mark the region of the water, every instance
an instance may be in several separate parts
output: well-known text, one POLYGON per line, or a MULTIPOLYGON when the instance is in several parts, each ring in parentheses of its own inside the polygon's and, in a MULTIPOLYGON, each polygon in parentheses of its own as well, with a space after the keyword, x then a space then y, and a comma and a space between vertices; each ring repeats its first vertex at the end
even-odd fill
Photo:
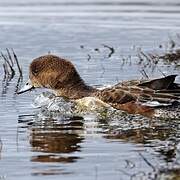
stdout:
MULTIPOLYGON (((98 119, 92 115, 83 118, 79 117, 74 118, 61 116, 57 114, 47 114, 40 109, 32 107, 32 102, 41 91, 36 91, 17 96, 14 93, 18 79, 18 74, 7 84, 3 80, 3 71, 1 67, 0 72, 1 76, 0 117, 1 121, 0 130, 0 179, 67 179, 92 179, 96 180, 107 179, 130 179, 133 175, 134 179, 147 178, 149 172, 152 176, 157 172, 142 158, 144 157, 157 169, 169 168, 169 164, 178 163, 179 150, 175 147, 179 141, 179 121, 151 120, 137 116, 129 116, 125 115, 115 119, 98 119)), ((62 1, 54 0, 50 1, 44 0, 1 0, 0 5, 0 48, 4 53, 6 48, 14 48, 23 69, 24 82, 28 77, 28 66, 33 58, 50 52, 72 60, 78 70, 87 83, 99 86, 113 84, 119 81, 143 77, 140 71, 144 68, 150 77, 162 76, 162 72, 166 74, 179 74, 179 70, 174 64, 160 63, 156 69, 145 67, 145 64, 137 65, 137 49, 141 48, 146 52, 164 53, 169 47, 169 39, 175 38, 180 29, 180 5, 178 0, 167 1, 143 0, 133 0, 129 1, 121 0, 100 0, 96 1, 92 0, 62 1), (109 49, 102 45, 104 44, 115 48, 115 53, 109 58, 109 49), (164 47, 159 48, 160 44, 164 47)))

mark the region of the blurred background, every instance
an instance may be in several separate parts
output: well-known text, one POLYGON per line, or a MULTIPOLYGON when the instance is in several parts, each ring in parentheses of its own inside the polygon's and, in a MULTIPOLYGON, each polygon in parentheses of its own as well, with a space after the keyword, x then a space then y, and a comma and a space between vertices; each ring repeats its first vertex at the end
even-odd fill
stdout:
MULTIPOLYGON (((0 3, 0 26, 1 30, 0 39, 2 49, 13 47, 16 51, 18 55, 25 62, 25 73, 26 73, 28 65, 34 57, 50 52, 72 59, 79 69, 83 74, 89 83, 97 84, 117 82, 116 81, 139 77, 139 70, 134 66, 130 74, 126 75, 128 69, 124 68, 121 72, 125 71, 123 74, 119 73, 121 65, 124 61, 123 60, 131 56, 133 64, 137 52, 137 48, 141 48, 145 51, 150 52, 154 50, 162 53, 168 49, 169 41, 176 39, 179 32, 179 19, 180 5, 178 0, 167 1, 167 0, 160 1, 152 0, 99 0, 65 0, 53 0, 49 1, 45 0, 28 0, 24 1, 18 0, 2 0, 0 3), (104 44, 114 48, 116 52, 108 60, 108 49, 103 47, 104 44), (92 73, 98 78, 93 81, 88 75, 92 73), (115 72, 111 77, 112 68, 115 72), (88 61, 89 57, 92 60, 88 61), (84 61, 86 66, 84 68, 84 61), (113 62, 116 66, 112 65, 113 62), (102 64, 102 59, 104 60, 102 64)), ((173 73, 168 69, 163 69, 164 72, 173 73)))

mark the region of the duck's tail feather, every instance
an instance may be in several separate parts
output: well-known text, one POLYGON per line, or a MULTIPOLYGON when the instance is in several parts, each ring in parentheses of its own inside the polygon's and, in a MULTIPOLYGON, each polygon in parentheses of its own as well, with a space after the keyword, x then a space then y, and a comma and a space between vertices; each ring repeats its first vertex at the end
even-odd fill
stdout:
POLYGON ((147 82, 143 82, 138 85, 138 86, 142 87, 144 87, 142 86, 147 87, 154 90, 170 89, 174 89, 175 87, 176 82, 175 84, 174 82, 177 75, 170 75, 162 78, 152 80, 147 82))

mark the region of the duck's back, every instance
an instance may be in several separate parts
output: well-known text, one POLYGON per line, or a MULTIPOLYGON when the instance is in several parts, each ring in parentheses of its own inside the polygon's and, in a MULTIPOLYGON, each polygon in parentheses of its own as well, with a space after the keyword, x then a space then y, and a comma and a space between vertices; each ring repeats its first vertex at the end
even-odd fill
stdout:
POLYGON ((177 104, 180 104, 180 85, 176 83, 174 83, 176 75, 171 75, 163 78, 151 80, 146 80, 140 81, 136 80, 123 82, 116 85, 110 88, 107 88, 100 91, 96 93, 96 97, 109 104, 115 108, 117 109, 121 109, 129 112, 130 113, 141 114, 148 116, 153 116, 156 109, 159 108, 170 107, 177 106, 177 104))
POLYGON ((174 102, 175 101, 180 101, 180 84, 174 83, 176 75, 171 75, 163 78, 156 79, 152 80, 140 80, 126 81, 115 85, 115 88, 124 90, 137 97, 137 100, 141 102, 154 101, 155 101, 159 102, 159 106, 160 105, 164 103, 170 104, 174 102))

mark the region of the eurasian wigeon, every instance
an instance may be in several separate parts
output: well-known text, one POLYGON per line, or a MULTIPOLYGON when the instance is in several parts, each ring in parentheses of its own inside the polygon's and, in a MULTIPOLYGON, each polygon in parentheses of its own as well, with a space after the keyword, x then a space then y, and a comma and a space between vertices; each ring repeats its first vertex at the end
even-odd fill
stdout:
POLYGON ((29 79, 25 86, 17 93, 20 94, 35 88, 47 88, 53 90, 57 96, 62 96, 71 99, 75 100, 80 99, 86 97, 94 97, 107 104, 108 104, 117 109, 124 110, 130 113, 141 114, 147 116, 154 116, 155 108, 162 105, 170 105, 172 106, 174 102, 180 102, 180 84, 174 83, 176 75, 172 75, 162 78, 149 81, 140 81, 136 80, 123 82, 111 87, 100 90, 86 84, 77 71, 72 63, 68 60, 59 57, 54 55, 46 55, 34 59, 30 65, 29 72, 29 79), (150 102, 156 102, 154 106, 157 106, 152 108, 153 104, 150 102))

